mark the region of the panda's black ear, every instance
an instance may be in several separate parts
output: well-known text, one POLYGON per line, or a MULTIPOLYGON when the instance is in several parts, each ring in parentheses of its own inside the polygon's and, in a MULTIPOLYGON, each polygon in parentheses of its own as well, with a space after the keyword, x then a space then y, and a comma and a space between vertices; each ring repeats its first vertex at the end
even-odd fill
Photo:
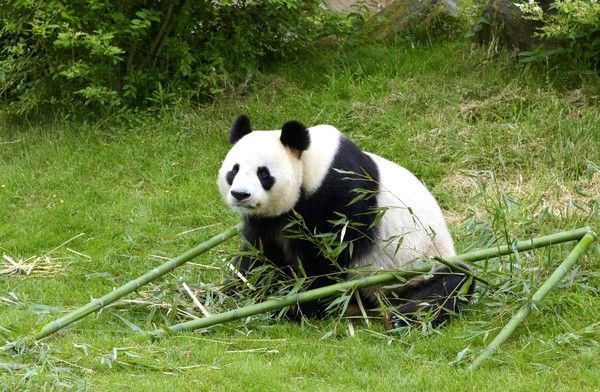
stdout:
POLYGON ((242 114, 237 117, 232 126, 230 130, 229 139, 230 143, 234 144, 238 141, 244 136, 252 132, 250 121, 248 116, 242 114))
POLYGON ((299 122, 295 121, 289 121, 284 124, 281 131, 280 142, 285 146, 298 151, 301 152, 309 148, 310 142, 310 135, 308 129, 304 125, 299 122))

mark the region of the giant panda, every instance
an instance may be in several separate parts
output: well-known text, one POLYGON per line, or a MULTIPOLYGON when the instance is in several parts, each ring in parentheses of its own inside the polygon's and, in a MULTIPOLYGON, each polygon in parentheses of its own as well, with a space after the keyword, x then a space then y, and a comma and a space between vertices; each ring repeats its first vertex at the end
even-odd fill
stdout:
MULTIPOLYGON (((311 277, 307 290, 335 283, 333 275, 341 269, 348 270, 347 279, 372 271, 408 268, 415 259, 434 256, 447 257, 455 254, 453 241, 439 205, 424 185, 410 171, 380 156, 362 150, 332 125, 319 125, 308 128, 297 121, 286 122, 279 131, 253 131, 248 116, 240 115, 234 122, 229 133, 229 141, 233 145, 227 154, 218 173, 218 189, 225 203, 243 218, 242 234, 247 245, 261 250, 265 259, 284 270, 289 269, 293 275, 311 277), (299 216, 309 233, 339 233, 340 240, 352 243, 333 260, 324 254, 315 241, 289 234, 289 222, 299 216), (351 222, 342 231, 336 224, 341 216, 351 222)), ((436 326, 447 320, 472 294, 474 285, 462 274, 442 268, 425 277, 414 278, 399 288, 381 287, 361 290, 361 297, 368 307, 380 307, 383 302, 389 307, 386 318, 388 328, 396 328, 429 318, 430 324, 436 326)), ((323 317, 327 302, 316 301, 299 305, 291 311, 292 317, 323 317)), ((236 262, 238 271, 244 274, 261 262, 250 256, 240 256, 236 262)))

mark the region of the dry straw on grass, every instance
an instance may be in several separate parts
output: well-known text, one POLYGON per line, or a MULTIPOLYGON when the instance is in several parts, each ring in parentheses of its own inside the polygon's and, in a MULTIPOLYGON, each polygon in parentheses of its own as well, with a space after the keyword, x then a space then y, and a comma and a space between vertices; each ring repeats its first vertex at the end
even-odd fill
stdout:
MULTIPOLYGON (((32 256, 26 259, 19 259, 4 253, 0 261, 0 275, 31 276, 54 276, 65 272, 69 264, 70 257, 55 257, 51 256, 54 252, 76 239, 84 235, 84 233, 80 233, 51 250, 40 256, 32 256)), ((69 252, 89 259, 91 257, 66 247, 69 252)))
POLYGON ((43 256, 33 256, 23 260, 16 259, 4 253, 0 266, 0 275, 5 275, 28 276, 34 275, 39 276, 51 276, 63 273, 68 265, 65 261, 66 258, 59 258, 51 257, 47 255, 43 256))

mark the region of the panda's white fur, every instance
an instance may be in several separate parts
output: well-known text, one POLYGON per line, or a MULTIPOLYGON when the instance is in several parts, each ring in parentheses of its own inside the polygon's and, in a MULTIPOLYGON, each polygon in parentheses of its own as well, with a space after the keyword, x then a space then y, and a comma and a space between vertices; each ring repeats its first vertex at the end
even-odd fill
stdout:
POLYGON ((417 179, 410 171, 386 159, 372 153, 368 153, 377 165, 380 173, 379 185, 380 189, 377 196, 377 205, 387 209, 378 227, 379 238, 377 251, 368 256, 353 260, 353 266, 369 265, 386 269, 402 267, 409 261, 419 257, 444 256, 451 256, 455 254, 454 244, 446 224, 442 211, 435 199, 422 182, 417 179), (401 239, 402 243, 397 252, 397 242, 401 239))
POLYGON ((317 192, 324 178, 331 168, 332 162, 340 143, 340 133, 335 127, 328 125, 318 125, 308 129, 310 134, 311 143, 308 149, 302 153, 301 159, 304 170, 304 175, 302 179, 302 184, 308 194, 311 195, 317 192))

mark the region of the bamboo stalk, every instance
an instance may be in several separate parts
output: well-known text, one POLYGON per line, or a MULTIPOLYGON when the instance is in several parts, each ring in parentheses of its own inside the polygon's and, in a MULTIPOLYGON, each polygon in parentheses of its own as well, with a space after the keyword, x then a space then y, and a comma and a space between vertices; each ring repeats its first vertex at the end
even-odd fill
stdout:
POLYGON ((35 340, 39 340, 45 337, 102 308, 136 290, 142 286, 166 274, 185 263, 217 245, 238 234, 243 224, 238 224, 200 244, 184 253, 168 261, 122 286, 97 299, 94 299, 87 304, 71 312, 64 316, 45 325, 35 337, 35 340))
MULTIPOLYGON (((151 332, 152 336, 159 337, 174 332, 204 328, 222 323, 236 320, 253 315, 279 309, 309 301, 332 296, 340 292, 344 292, 352 288, 356 289, 398 281, 398 277, 410 277, 430 271, 434 265, 430 262, 422 262, 415 266, 413 271, 400 271, 395 273, 387 272, 355 280, 345 282, 271 300, 207 317, 178 324, 151 332)), ((445 258, 443 263, 452 269, 461 270, 472 276, 471 272, 454 264, 460 261, 476 261, 509 254, 516 250, 523 251, 579 239, 589 233, 590 229, 588 227, 554 234, 529 240, 516 242, 511 245, 506 245, 479 250, 460 255, 445 258)))
POLYGON ((441 257, 436 256, 432 259, 448 267, 451 272, 460 272, 465 275, 472 278, 473 280, 478 281, 484 284, 489 287, 496 287, 492 283, 474 274, 471 270, 446 260, 441 257))
POLYGON ((385 272, 353 280, 347 281, 278 298, 221 313, 215 315, 178 324, 162 329, 158 329, 150 333, 154 337, 159 337, 179 331, 200 329, 231 321, 238 320, 250 316, 284 308, 290 306, 323 298, 331 297, 352 290, 372 286, 385 284, 399 280, 399 278, 404 278, 408 279, 422 274, 431 271, 435 263, 427 261, 420 261, 408 271, 403 271, 385 272))
MULTIPOLYGON (((101 309, 111 303, 136 290, 140 287, 162 276, 195 257, 220 243, 236 235, 243 225, 239 224, 197 246, 130 282, 64 316, 45 325, 39 333, 35 336, 35 340, 42 339, 84 317, 89 314, 101 309)), ((487 259, 503 255, 511 254, 515 251, 524 251, 580 239, 591 230, 587 227, 558 233, 528 240, 515 242, 511 245, 505 245, 475 251, 460 255, 444 258, 448 262, 470 262, 487 259)), ((220 315, 212 315, 215 317, 220 315)))
POLYGON ((595 232, 589 231, 578 243, 563 262, 559 265, 551 275, 533 295, 531 299, 517 312, 487 347, 484 351, 479 354, 468 368, 472 370, 479 366, 482 362, 493 354, 498 351, 500 345, 506 341, 517 328, 533 310, 536 310, 541 302, 545 297, 560 281, 574 265, 595 240, 596 236, 595 232))
POLYGON ((516 251, 521 252, 549 246, 561 243, 580 240, 588 233, 592 231, 589 227, 585 227, 577 229, 556 233, 536 238, 514 242, 511 244, 504 245, 472 251, 465 254, 451 257, 445 257, 445 261, 456 262, 461 261, 465 262, 482 261, 491 258, 511 254, 516 251))

